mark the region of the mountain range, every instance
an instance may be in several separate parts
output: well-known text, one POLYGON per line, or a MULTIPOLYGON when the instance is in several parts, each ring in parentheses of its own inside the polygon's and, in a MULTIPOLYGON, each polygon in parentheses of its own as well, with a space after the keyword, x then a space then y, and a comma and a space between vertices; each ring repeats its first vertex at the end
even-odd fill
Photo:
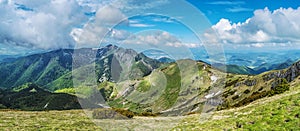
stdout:
POLYGON ((233 65, 224 65, 220 64, 214 67, 205 62, 188 59, 179 60, 165 59, 153 59, 148 57, 142 53, 138 53, 131 49, 126 49, 112 45, 107 46, 99 49, 93 49, 89 48, 72 50, 73 49, 62 49, 54 51, 17 58, 12 61, 8 61, 0 63, 0 86, 3 91, 0 99, 3 107, 30 110, 30 109, 43 110, 46 103, 60 103, 57 105, 52 105, 50 109, 75 109, 79 108, 78 103, 83 101, 92 107, 105 107, 109 106, 113 108, 124 109, 140 114, 181 115, 200 112, 204 109, 208 112, 215 108, 219 110, 242 106, 261 98, 271 96, 282 93, 290 89, 291 86, 297 84, 300 73, 300 61, 292 64, 290 60, 282 64, 268 65, 264 65, 259 71, 245 66, 233 65), (84 77, 87 69, 94 67, 92 73, 96 74, 92 77, 84 77), (105 103, 94 101, 99 93, 103 97, 105 103), (35 101, 41 101, 42 104, 30 108, 30 102, 35 101), (270 69, 283 69, 281 70, 258 73, 270 69), (72 102, 74 103, 66 107, 60 106, 72 102), (63 99, 67 99, 65 103, 56 102, 63 99), (90 85, 92 81, 96 81, 96 85, 90 85), (208 105, 214 106, 206 109, 208 105), (79 101, 74 99, 79 96, 79 101))

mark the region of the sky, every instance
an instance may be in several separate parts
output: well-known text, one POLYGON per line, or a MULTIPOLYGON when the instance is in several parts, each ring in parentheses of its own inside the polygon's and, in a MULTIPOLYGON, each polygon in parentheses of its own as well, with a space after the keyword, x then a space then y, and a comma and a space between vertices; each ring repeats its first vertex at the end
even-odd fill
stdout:
POLYGON ((234 1, 222 0, 159 0, 155 1, 145 0, 45 0, 0 0, 0 55, 19 55, 59 49, 64 48, 73 48, 96 47, 110 43, 139 50, 145 50, 149 48, 156 48, 172 50, 175 54, 179 50, 185 50, 189 48, 206 47, 215 48, 218 44, 223 46, 224 50, 264 50, 299 49, 300 45, 300 0, 278 0, 274 1, 268 0, 238 0, 234 1))
POLYGON ((263 9, 266 7, 270 10, 272 11, 281 8, 291 8, 296 9, 300 6, 299 0, 247 0, 243 0, 245 1, 237 0, 226 1, 219 0, 221 1, 205 0, 186 0, 195 6, 200 10, 205 13, 209 20, 214 24, 215 24, 220 21, 219 20, 223 18, 228 19, 233 22, 236 23, 245 21, 252 16, 253 16, 253 12, 258 9, 263 9))

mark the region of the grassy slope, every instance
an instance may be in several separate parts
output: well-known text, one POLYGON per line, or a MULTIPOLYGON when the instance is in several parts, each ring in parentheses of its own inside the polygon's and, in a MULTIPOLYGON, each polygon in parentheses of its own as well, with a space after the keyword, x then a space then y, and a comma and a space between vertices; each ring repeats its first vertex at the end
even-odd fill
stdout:
POLYGON ((0 64, 0 68, 1 72, 0 77, 3 81, 0 81, 0 85, 7 88, 10 87, 14 87, 19 86, 25 83, 32 82, 34 82, 40 85, 46 85, 46 84, 55 80, 60 76, 70 71, 71 65, 70 66, 71 57, 66 57, 66 58, 62 56, 62 52, 56 52, 58 51, 54 52, 51 52, 42 54, 38 54, 25 57, 18 58, 17 60, 11 63, 2 63, 0 64))
POLYGON ((300 130, 300 91, 299 87, 292 89, 292 90, 282 94, 269 97, 263 98, 252 103, 246 106, 216 112, 209 120, 203 123, 199 123, 199 115, 193 115, 188 117, 181 122, 174 130, 246 130, 244 129, 253 130, 300 130))
POLYGON ((243 130, 247 129, 254 130, 300 130, 300 124, 299 112, 300 108, 300 86, 282 94, 264 98, 256 101, 246 106, 215 112, 209 120, 203 123, 199 123, 199 114, 189 115, 191 116, 165 117, 134 117, 133 119, 125 120, 114 120, 110 119, 98 120, 94 120, 95 123, 86 116, 82 110, 56 111, 29 112, 25 111, 16 111, 0 110, 0 127, 4 130, 34 130, 38 128, 41 130, 96 130, 107 129, 124 130, 129 129, 140 130, 144 129, 165 130, 172 128, 175 130, 224 130, 222 129, 230 130, 243 130), (98 124, 101 128, 97 126, 98 124))
MULTIPOLYGON (((186 61, 179 62, 182 69, 187 71, 180 72, 179 66, 175 63, 166 65, 153 72, 150 76, 147 76, 140 80, 131 81, 126 84, 135 85, 135 91, 132 91, 129 96, 125 98, 119 97, 111 102, 110 100, 110 105, 116 108, 127 108, 132 111, 140 113, 146 110, 152 110, 152 113, 157 113, 162 111, 171 112, 174 110, 179 110, 183 107, 188 107, 192 106, 196 103, 198 103, 197 99, 193 100, 190 99, 199 95, 198 93, 204 92, 209 86, 211 82, 208 74, 208 70, 204 71, 202 63, 195 64, 191 61, 185 60, 186 61), (198 65, 201 69, 198 71, 198 65), (139 103, 148 103, 146 104, 137 104, 139 103), (196 69, 192 70, 195 65, 196 69), (152 84, 153 85, 149 85, 151 80, 152 84), (133 102, 127 101, 129 100, 133 100, 133 102), (121 104, 125 101, 125 105, 121 104), (202 77, 203 81, 199 79, 202 77), (199 88, 200 85, 203 88, 199 88), (189 102, 186 105, 185 102, 189 102)), ((120 86, 118 90, 119 93, 124 91, 123 86, 120 86)), ((124 87, 129 87, 128 85, 124 87)))
POLYGON ((80 109, 81 107, 76 96, 63 93, 52 93, 44 90, 40 88, 37 85, 29 83, 27 84, 22 85, 24 86, 17 87, 12 90, 12 92, 4 92, 0 93, 0 103, 11 109, 33 110, 37 111, 44 110, 52 110, 73 109, 80 109))
MULTIPOLYGON (((239 107, 247 104, 258 99, 273 95, 282 93, 289 89, 287 89, 283 90, 282 85, 284 85, 288 88, 288 87, 293 86, 292 83, 286 83, 285 85, 286 80, 285 78, 280 78, 272 77, 271 76, 269 80, 264 80, 269 77, 267 76, 270 74, 278 72, 279 71, 270 71, 257 75, 253 76, 249 75, 238 75, 228 74, 227 78, 226 79, 226 88, 224 88, 224 92, 222 95, 224 103, 223 102, 222 109, 232 108, 235 107, 239 107), (278 93, 273 93, 276 92, 278 93)), ((299 82, 295 80, 294 83, 299 83, 299 82)))

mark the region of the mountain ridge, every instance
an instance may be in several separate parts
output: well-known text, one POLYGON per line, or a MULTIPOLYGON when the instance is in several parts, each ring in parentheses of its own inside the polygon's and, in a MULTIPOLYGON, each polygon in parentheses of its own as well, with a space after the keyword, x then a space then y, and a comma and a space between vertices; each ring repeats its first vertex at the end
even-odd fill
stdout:
MULTIPOLYGON (((300 60, 288 68, 283 70, 266 72, 258 75, 244 75, 240 74, 226 73, 223 69, 228 67, 228 65, 220 65, 221 69, 213 67, 209 64, 202 61, 196 61, 188 59, 178 60, 176 62, 162 63, 157 60, 152 59, 131 49, 126 49, 111 45, 99 49, 59 50, 42 54, 37 54, 20 58, 12 63, 0 63, 0 69, 5 71, 1 76, 0 86, 11 84, 9 88, 15 87, 30 82, 35 82, 43 88, 52 92, 57 91, 62 92, 66 91, 81 98, 94 99, 95 96, 101 94, 107 105, 114 108, 123 108, 141 114, 149 113, 167 115, 184 115, 192 113, 199 113, 207 102, 214 101, 213 105, 220 109, 224 109, 242 106, 261 98, 271 96, 282 93, 289 90, 290 85, 300 74, 300 60), (96 78, 85 77, 81 74, 87 74, 86 69, 94 69, 96 78), (96 79, 97 83, 96 87, 89 88, 89 81, 96 79), (73 82, 77 82, 75 91, 66 90, 74 87, 73 82), (220 87, 221 90, 210 90, 214 87, 220 87), (75 65, 72 63, 75 58, 75 65), (83 92, 77 92, 78 89, 83 92), (75 80, 79 77, 79 81, 75 80), (4 75, 13 73, 7 76, 4 75)), ((95 105, 100 104, 96 102, 89 105, 95 105)), ((242 67, 237 70, 241 71, 245 68, 242 67)), ((232 66, 233 70, 237 66, 232 66)))
MULTIPOLYGON (((74 64, 73 58, 80 59, 80 63, 91 64, 94 62, 102 63, 99 57, 102 57, 110 54, 106 54, 110 50, 115 50, 120 52, 121 50, 128 51, 127 54, 133 53, 133 55, 141 57, 141 59, 146 59, 146 57, 140 54, 134 53, 135 51, 127 49, 125 49, 110 45, 106 46, 106 47, 96 50, 92 48, 72 49, 61 49, 44 53, 38 54, 34 54, 18 58, 11 62, 0 63, 0 69, 2 72, 0 75, 0 87, 4 87, 9 88, 19 86, 26 83, 30 82, 34 82, 41 86, 45 86, 50 83, 56 80, 66 74, 77 68, 76 63, 74 64)), ((146 61, 151 61, 150 59, 146 61)))

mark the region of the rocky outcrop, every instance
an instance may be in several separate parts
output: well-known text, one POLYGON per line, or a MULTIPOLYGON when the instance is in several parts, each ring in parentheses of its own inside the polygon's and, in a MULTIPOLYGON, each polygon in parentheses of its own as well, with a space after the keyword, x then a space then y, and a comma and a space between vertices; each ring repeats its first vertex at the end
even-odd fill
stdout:
POLYGON ((275 78, 283 78, 287 80, 289 82, 290 82, 297 78, 300 74, 300 61, 299 61, 295 63, 291 66, 285 70, 282 70, 268 73, 264 75, 263 74, 263 79, 264 81, 268 81, 275 78))
POLYGON ((234 87, 237 87, 243 85, 249 86, 253 86, 257 84, 257 80, 255 79, 251 80, 253 79, 249 79, 239 82, 237 82, 234 87))

